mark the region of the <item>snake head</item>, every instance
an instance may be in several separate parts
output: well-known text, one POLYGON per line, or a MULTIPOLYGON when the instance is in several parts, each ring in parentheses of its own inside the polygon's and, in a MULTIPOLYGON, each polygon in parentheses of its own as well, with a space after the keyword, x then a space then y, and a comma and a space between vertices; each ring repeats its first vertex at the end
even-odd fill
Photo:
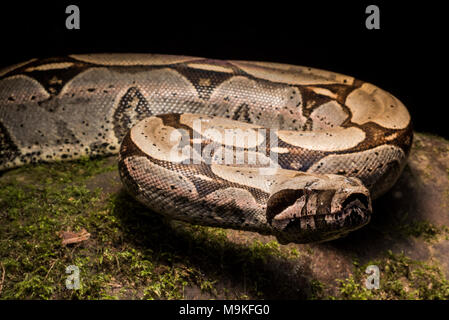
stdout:
POLYGON ((311 175, 302 173, 297 176, 281 182, 274 187, 267 204, 267 221, 274 229, 279 242, 285 244, 291 242, 301 243, 310 242, 321 242, 336 239, 367 224, 370 220, 372 210, 370 194, 368 190, 358 178, 348 178, 337 175, 311 175))

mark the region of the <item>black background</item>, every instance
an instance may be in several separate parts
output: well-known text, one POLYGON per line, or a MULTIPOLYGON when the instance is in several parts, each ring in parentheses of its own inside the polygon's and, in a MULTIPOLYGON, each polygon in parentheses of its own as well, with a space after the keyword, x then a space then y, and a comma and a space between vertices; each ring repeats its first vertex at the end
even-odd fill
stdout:
POLYGON ((347 74, 372 83, 390 92, 400 99, 410 110, 415 130, 435 133, 449 138, 449 126, 445 111, 449 108, 446 88, 448 51, 445 47, 448 37, 445 12, 438 2, 422 2, 346 1, 323 2, 311 1, 280 2, 276 1, 241 2, 219 1, 200 2, 144 1, 112 1, 108 2, 60 1, 53 3, 26 3, 18 1, 11 4, 1 4, 0 23, 2 57, 0 67, 38 57, 47 57, 75 53, 106 52, 141 52, 178 54, 223 59, 271 61, 303 65, 347 74), (69 30, 65 29, 65 7, 74 3, 80 7, 81 30, 69 30), (365 8, 370 4, 376 4, 380 9, 380 30, 367 30, 365 26, 365 8))
POLYGON ((254 320, 283 319, 303 319, 308 318, 317 319, 330 318, 359 319, 363 316, 368 314, 375 318, 385 318, 387 313, 389 317, 408 318, 419 315, 426 316, 431 309, 435 314, 444 314, 448 306, 448 302, 440 300, 414 301, 408 300, 378 301, 320 300, 297 301, 293 300, 276 301, 272 300, 257 301, 253 300, 238 301, 208 300, 162 300, 144 301, 140 300, 126 301, 97 300, 79 301, 72 300, 68 301, 16 300, 0 301, 0 307, 3 312, 10 314, 14 314, 15 318, 33 317, 37 314, 45 314, 45 319, 55 319, 66 318, 71 316, 75 319, 97 316, 102 319, 151 319, 159 317, 165 319, 248 319, 254 320), (259 315, 225 315, 221 313, 214 313, 208 318, 204 316, 179 316, 180 307, 186 307, 186 305, 197 307, 212 307, 223 310, 225 305, 235 304, 242 305, 269 305, 271 313, 259 315))

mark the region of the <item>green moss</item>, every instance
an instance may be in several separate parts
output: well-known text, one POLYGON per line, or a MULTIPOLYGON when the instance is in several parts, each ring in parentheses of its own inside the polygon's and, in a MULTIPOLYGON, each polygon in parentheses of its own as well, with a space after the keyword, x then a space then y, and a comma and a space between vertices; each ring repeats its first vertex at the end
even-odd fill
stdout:
POLYGON ((24 167, 6 172, 0 178, 0 235, 0 261, 5 269, 5 279, 0 299, 172 299, 185 298, 191 288, 196 288, 207 297, 248 298, 262 298, 274 294, 283 294, 281 290, 297 290, 295 283, 276 282, 278 269, 273 269, 273 265, 291 269, 291 262, 299 256, 299 252, 282 247, 275 241, 264 243, 258 241, 248 244, 236 244, 229 241, 227 230, 190 225, 182 222, 171 221, 151 212, 122 191, 110 194, 104 192, 101 185, 95 189, 85 187, 97 175, 105 173, 116 174, 115 159, 84 159, 76 162, 64 162, 24 167), (63 246, 57 233, 68 230, 77 231, 85 228, 91 235, 90 239, 75 245, 63 246), (66 289, 65 284, 68 275, 65 271, 68 265, 77 265, 80 271, 80 288, 76 290, 66 289))
MULTIPOLYGON (((326 285, 315 279, 310 279, 303 269, 297 269, 302 259, 315 253, 309 245, 301 252, 295 247, 281 246, 275 241, 251 241, 243 243, 229 241, 233 233, 222 229, 190 225, 182 222, 171 221, 151 212, 122 191, 107 193, 103 188, 108 187, 108 180, 96 188, 86 186, 101 173, 101 178, 116 174, 115 160, 107 159, 82 160, 78 161, 32 166, 9 171, 0 177, 0 261, 5 269, 5 279, 0 299, 180 299, 199 294, 203 297, 252 299, 257 298, 305 298, 320 299, 325 297, 326 285), (62 246, 58 233, 64 230, 78 231, 85 228, 91 235, 89 240, 74 245, 62 246), (80 268, 80 290, 70 290, 65 288, 66 268, 71 264, 80 268)), ((381 266, 382 278, 380 291, 368 291, 363 286, 364 268, 357 265, 352 276, 339 282, 339 299, 354 299, 447 298, 447 283, 438 268, 395 255, 389 255, 385 258, 370 263, 381 266)), ((422 237, 430 241, 449 234, 447 228, 434 226, 425 221, 399 225, 404 236, 422 237)))
POLYGON ((311 285, 311 291, 310 300, 314 300, 323 299, 324 295, 324 290, 325 292, 326 285, 317 279, 312 279, 310 283, 311 285))
POLYGON ((417 299, 443 299, 445 300, 449 298, 449 282, 445 277, 441 270, 437 265, 411 259, 403 254, 393 254, 390 250, 384 258, 372 261, 360 266, 356 262, 353 275, 343 280, 337 280, 340 286, 339 295, 330 297, 332 299, 417 299), (379 267, 380 271, 380 288, 370 290, 366 288, 364 284, 366 277, 365 270, 368 265, 375 265, 379 267))
POLYGON ((423 238, 425 241, 430 242, 438 240, 442 236, 447 237, 445 236, 449 235, 448 230, 445 226, 437 226, 427 221, 414 221, 409 223, 405 223, 398 226, 398 230, 402 235, 406 237, 410 236, 423 238))
POLYGON ((407 238, 412 237, 419 238, 423 240, 428 243, 432 243, 446 239, 449 235, 449 230, 446 226, 442 225, 436 225, 426 220, 415 220, 410 218, 408 212, 404 212, 404 213, 394 218, 394 223, 386 223, 382 224, 382 229, 379 229, 382 233, 390 235, 396 238, 407 238))
POLYGON ((341 298, 352 300, 366 300, 371 299, 375 296, 372 291, 364 287, 363 284, 356 280, 352 274, 350 277, 344 280, 337 279, 337 281, 340 285, 340 290, 341 298))
POLYGON ((440 136, 433 133, 426 132, 422 132, 416 133, 415 131, 414 135, 416 136, 420 136, 433 139, 438 140, 442 142, 449 142, 445 138, 440 136))
POLYGON ((417 150, 421 150, 423 149, 423 145, 420 139, 415 136, 415 138, 413 140, 412 150, 417 151, 417 150))
POLYGON ((437 155, 441 154, 443 155, 449 153, 448 140, 440 136, 434 134, 428 133, 415 133, 415 137, 413 143, 412 151, 426 151, 431 152, 437 155))

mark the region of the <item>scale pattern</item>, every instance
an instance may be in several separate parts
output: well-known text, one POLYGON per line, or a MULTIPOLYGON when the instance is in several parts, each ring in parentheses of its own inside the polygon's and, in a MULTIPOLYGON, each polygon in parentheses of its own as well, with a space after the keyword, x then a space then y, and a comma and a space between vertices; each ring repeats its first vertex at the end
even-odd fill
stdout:
POLYGON ((80 158, 84 156, 116 154, 120 149, 119 166, 122 181, 131 194, 154 210, 172 217, 194 223, 247 230, 276 235, 281 242, 304 242, 329 240, 343 235, 368 223, 371 211, 371 200, 386 192, 397 180, 405 164, 412 142, 412 129, 410 116, 404 105, 389 93, 371 84, 343 75, 318 69, 267 62, 225 61, 194 57, 144 54, 91 54, 43 59, 34 59, 0 71, 0 170, 37 162, 80 158), (261 173, 264 165, 222 165, 215 158, 223 155, 211 152, 209 161, 201 154, 199 163, 187 164, 172 157, 169 140, 163 131, 181 130, 202 139, 201 148, 221 146, 223 151, 240 149, 247 156, 256 153, 265 160, 274 154, 277 160, 275 172, 261 173), (222 130, 242 128, 257 135, 262 128, 267 133, 262 140, 248 140, 250 147, 229 145, 224 141, 217 141, 201 132, 196 132, 192 121, 199 117, 208 118, 208 129, 222 130), (255 150, 263 141, 266 147, 263 152, 255 150))

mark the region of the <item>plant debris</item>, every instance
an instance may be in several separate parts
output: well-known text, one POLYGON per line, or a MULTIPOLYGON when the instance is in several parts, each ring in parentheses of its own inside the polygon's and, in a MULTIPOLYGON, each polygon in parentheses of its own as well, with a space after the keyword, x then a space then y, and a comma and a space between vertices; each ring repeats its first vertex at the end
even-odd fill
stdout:
POLYGON ((58 235, 62 240, 62 245, 66 245, 70 244, 79 243, 88 240, 90 237, 90 233, 89 233, 83 228, 82 230, 78 232, 66 231, 62 231, 58 233, 58 235))

